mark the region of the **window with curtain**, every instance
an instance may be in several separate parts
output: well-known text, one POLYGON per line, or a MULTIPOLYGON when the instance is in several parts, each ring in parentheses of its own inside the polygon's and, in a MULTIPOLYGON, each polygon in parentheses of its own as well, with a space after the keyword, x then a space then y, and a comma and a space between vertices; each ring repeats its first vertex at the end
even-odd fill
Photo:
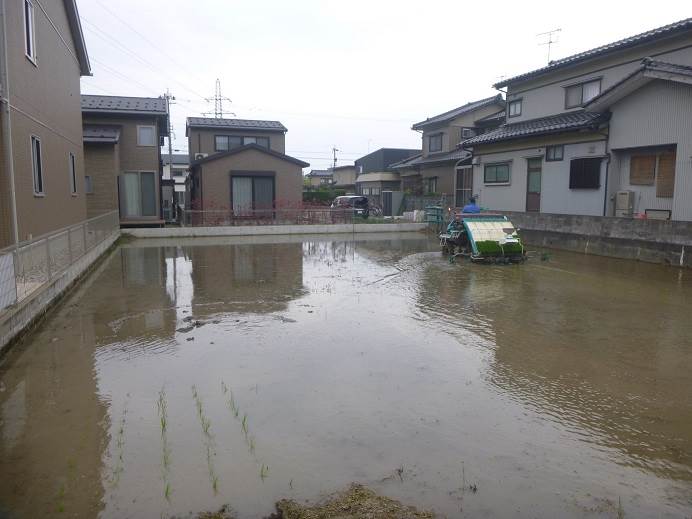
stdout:
POLYGON ((433 152, 437 152, 442 150, 442 133, 437 134, 429 136, 429 141, 428 152, 432 153, 433 152))
POLYGON ((120 187, 119 191, 120 201, 120 210, 122 218, 154 217, 158 215, 156 199, 156 177, 154 172, 125 172, 120 177, 120 187))
POLYGON ((270 176, 232 176, 231 181, 231 199, 233 212, 234 216, 249 216, 253 215, 253 211, 257 211, 257 216, 271 216, 274 203, 274 178, 270 176))
POLYGON ((564 145, 554 145, 552 146, 547 146, 545 155, 546 161, 562 161, 564 157, 564 145))
POLYGON ((510 101, 508 105, 508 117, 516 117, 521 115, 522 111, 522 100, 520 99, 518 100, 510 101))
POLYGON ((154 126, 137 126, 137 142, 138 146, 156 146, 156 131, 154 126))
POLYGON ((569 86, 565 88, 565 108, 571 108, 579 107, 581 106, 600 94, 601 90, 601 79, 597 79, 569 86))
POLYGON ((500 163, 496 164, 486 164, 484 170, 484 184, 504 184, 509 183, 510 178, 509 173, 510 168, 509 163, 500 163))

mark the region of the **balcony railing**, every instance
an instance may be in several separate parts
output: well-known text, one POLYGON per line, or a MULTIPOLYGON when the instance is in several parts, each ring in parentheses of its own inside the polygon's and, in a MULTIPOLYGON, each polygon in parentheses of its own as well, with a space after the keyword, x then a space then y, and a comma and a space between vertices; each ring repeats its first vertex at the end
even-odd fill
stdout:
POLYGON ((0 310, 23 300, 61 274, 80 258, 119 230, 119 216, 117 210, 90 219, 75 225, 63 228, 7 248, 0 250, 0 310))

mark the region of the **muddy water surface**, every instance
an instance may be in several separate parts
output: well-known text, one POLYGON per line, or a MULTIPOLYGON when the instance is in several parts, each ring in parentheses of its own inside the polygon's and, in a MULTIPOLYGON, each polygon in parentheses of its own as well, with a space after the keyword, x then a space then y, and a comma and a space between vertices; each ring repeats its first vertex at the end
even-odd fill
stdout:
POLYGON ((536 258, 522 266, 450 265, 437 251, 436 240, 410 235, 348 238, 312 237, 133 242, 120 247, 27 338, 0 361, 0 517, 156 517, 183 516, 229 504, 242 519, 264 517, 278 498, 315 499, 357 481, 393 498, 454 517, 692 517, 692 272, 554 251, 547 262, 536 258))

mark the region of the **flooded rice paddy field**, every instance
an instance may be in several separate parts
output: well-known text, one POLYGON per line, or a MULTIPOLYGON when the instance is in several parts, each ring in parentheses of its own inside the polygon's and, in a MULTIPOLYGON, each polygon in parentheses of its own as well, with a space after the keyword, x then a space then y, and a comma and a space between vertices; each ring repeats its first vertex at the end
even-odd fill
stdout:
POLYGON ((357 482, 387 496, 448 517, 692 517, 692 271, 553 251, 547 262, 537 257, 524 265, 492 266, 450 263, 438 253, 437 240, 416 234, 386 236, 278 237, 131 242, 118 247, 29 337, 0 360, 0 517, 182 517, 228 504, 240 518, 260 518, 272 512, 278 499, 314 500, 357 482))

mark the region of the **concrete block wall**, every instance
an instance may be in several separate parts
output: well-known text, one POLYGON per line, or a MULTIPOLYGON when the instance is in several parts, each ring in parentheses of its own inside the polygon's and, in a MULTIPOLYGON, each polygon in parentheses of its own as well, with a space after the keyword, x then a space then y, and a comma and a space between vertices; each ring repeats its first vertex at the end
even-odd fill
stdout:
POLYGON ((599 255, 686 267, 692 267, 692 222, 576 215, 515 212, 502 212, 510 218, 521 234, 528 245, 541 246, 599 255))

